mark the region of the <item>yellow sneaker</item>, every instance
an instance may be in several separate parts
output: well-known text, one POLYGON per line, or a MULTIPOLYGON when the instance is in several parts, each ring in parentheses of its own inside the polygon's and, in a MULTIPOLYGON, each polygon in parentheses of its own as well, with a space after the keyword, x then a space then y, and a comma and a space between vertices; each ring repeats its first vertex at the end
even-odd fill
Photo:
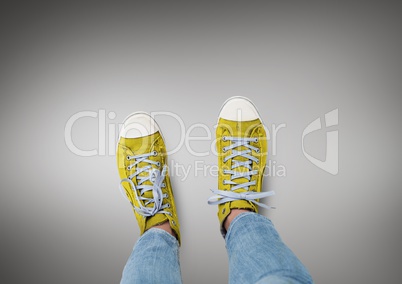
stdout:
POLYGON ((273 195, 273 191, 265 192, 261 192, 262 186, 263 174, 265 169, 267 156, 267 138, 263 123, 255 107, 251 101, 246 98, 240 97, 232 97, 225 102, 221 109, 216 130, 216 137, 219 173, 218 178, 218 190, 211 190, 215 194, 209 198, 208 203, 212 205, 218 205, 218 218, 220 222, 222 234, 226 234, 223 224, 225 219, 230 213, 232 209, 246 209, 258 213, 258 206, 269 208, 271 207, 259 202, 259 199, 273 195))
POLYGON ((132 114, 125 119, 121 130, 116 154, 118 169, 121 180, 120 189, 132 205, 140 229, 141 235, 147 230, 156 225, 162 224, 168 221, 180 244, 180 232, 178 219, 172 190, 167 168, 167 156, 165 144, 160 130, 154 119, 146 113, 139 112, 132 114))

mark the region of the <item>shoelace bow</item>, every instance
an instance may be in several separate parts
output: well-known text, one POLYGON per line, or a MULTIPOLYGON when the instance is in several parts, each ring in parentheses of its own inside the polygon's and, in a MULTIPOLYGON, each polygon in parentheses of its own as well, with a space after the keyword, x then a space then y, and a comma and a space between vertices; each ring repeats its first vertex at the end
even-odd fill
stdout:
POLYGON ((160 213, 172 214, 169 212, 163 210, 170 207, 170 203, 163 204, 163 199, 168 197, 167 194, 162 194, 162 188, 166 186, 163 182, 166 175, 167 169, 166 165, 163 166, 162 171, 151 166, 154 165, 160 168, 160 162, 147 159, 151 156, 156 156, 158 152, 154 151, 153 152, 132 156, 126 156, 127 160, 134 160, 134 163, 131 163, 128 167, 128 171, 142 162, 148 163, 148 165, 143 167, 137 167, 135 172, 126 178, 121 180, 119 188, 124 197, 128 199, 125 193, 125 189, 122 185, 123 181, 129 183, 131 188, 138 203, 139 207, 136 206, 129 200, 135 210, 144 217, 148 217, 160 213), (142 196, 148 191, 152 191, 152 198, 142 196), (136 177, 137 185, 134 184, 132 179, 136 177), (148 172, 148 175, 139 176, 144 172, 148 172), (150 181, 152 185, 143 184, 147 181, 150 181), (153 207, 146 206, 153 203, 153 207))
POLYGON ((223 147, 223 153, 232 150, 230 155, 224 158, 224 164, 229 160, 232 160, 232 165, 231 170, 224 170, 223 174, 230 174, 230 180, 223 180, 224 185, 228 184, 232 185, 231 190, 224 190, 212 189, 211 191, 215 194, 208 199, 208 203, 211 205, 216 205, 237 200, 247 200, 257 205, 269 209, 274 208, 256 201, 256 199, 259 199, 274 195, 274 191, 260 192, 249 191, 249 187, 256 184, 256 180, 251 181, 252 176, 258 174, 258 170, 252 170, 252 166, 253 162, 258 163, 259 159, 251 155, 254 150, 257 154, 261 150, 257 147, 250 145, 250 142, 258 142, 258 138, 232 137, 228 136, 224 136, 222 141, 231 141, 230 145, 226 147, 223 147), (249 182, 237 183, 234 180, 239 178, 246 178, 249 182), (240 167, 244 167, 249 170, 240 172, 235 170, 240 167), (241 161, 234 158, 241 157, 246 159, 245 161, 241 161), (234 192, 239 189, 244 189, 246 192, 234 192), (242 146, 246 148, 245 150, 236 150, 236 148, 241 149, 242 146))

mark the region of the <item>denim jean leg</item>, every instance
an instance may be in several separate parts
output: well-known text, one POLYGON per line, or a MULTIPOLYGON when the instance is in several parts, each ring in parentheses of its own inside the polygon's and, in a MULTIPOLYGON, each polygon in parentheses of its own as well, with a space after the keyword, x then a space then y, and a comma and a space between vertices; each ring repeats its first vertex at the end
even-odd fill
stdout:
POLYGON ((263 216, 255 213, 250 212, 238 215, 232 222, 226 235, 226 246, 229 258, 229 283, 271 283, 275 284, 294 283, 314 283, 308 271, 295 255, 283 242, 270 220, 263 216))
POLYGON ((144 233, 137 242, 133 250, 123 271, 121 282, 121 284, 126 284, 139 283, 143 284, 152 283, 162 283, 173 284, 182 283, 179 260, 179 247, 177 239, 165 231, 157 228, 152 228, 144 233))

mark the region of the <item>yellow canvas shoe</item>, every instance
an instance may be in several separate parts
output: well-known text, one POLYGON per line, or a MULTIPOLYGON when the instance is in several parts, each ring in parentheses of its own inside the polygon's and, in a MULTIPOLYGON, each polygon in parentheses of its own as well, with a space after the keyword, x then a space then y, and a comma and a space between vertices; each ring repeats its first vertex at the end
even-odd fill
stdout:
POLYGON ((172 190, 167 168, 167 156, 165 144, 160 130, 156 122, 150 115, 140 112, 132 114, 125 119, 120 134, 117 150, 117 161, 118 169, 121 180, 120 189, 132 205, 140 230, 141 235, 147 230, 156 225, 168 222, 175 233, 180 244, 180 229, 172 190))
POLYGON ((251 101, 243 97, 232 97, 225 102, 221 109, 216 130, 216 137, 219 173, 218 178, 218 190, 211 190, 215 194, 209 198, 208 203, 212 205, 218 205, 218 217, 220 224, 222 233, 225 237, 226 232, 223 225, 225 219, 230 213, 232 209, 246 209, 258 213, 258 206, 268 208, 272 208, 259 202, 259 199, 273 195, 274 191, 262 192, 262 186, 263 174, 265 169, 267 156, 267 138, 263 123, 255 107, 251 101))

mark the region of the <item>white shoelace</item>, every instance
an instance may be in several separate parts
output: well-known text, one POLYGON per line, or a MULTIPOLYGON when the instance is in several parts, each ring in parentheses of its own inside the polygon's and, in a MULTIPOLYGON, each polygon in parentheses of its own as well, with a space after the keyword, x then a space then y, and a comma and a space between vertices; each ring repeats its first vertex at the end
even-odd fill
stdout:
POLYGON ((148 163, 148 165, 143 167, 137 167, 136 171, 126 178, 121 180, 119 188, 123 196, 128 199, 125 193, 125 189, 122 185, 123 181, 129 183, 137 201, 140 206, 136 206, 129 200, 135 210, 142 216, 147 217, 160 213, 170 214, 172 213, 163 210, 170 207, 170 203, 163 204, 163 199, 168 197, 167 194, 162 194, 162 188, 166 186, 163 182, 166 175, 167 169, 166 165, 163 166, 162 171, 151 166, 154 165, 160 168, 160 162, 155 161, 148 159, 151 156, 156 156, 158 153, 154 151, 152 152, 134 156, 126 156, 127 160, 134 160, 134 162, 128 166, 128 170, 130 170, 135 166, 142 162, 148 163), (143 197, 144 193, 152 190, 152 198, 143 197), (131 180, 136 177, 137 187, 131 180), (148 172, 148 175, 140 176, 138 175, 144 172, 148 172), (145 181, 150 181, 152 185, 144 185, 145 181), (153 203, 152 207, 146 206, 153 203))
POLYGON ((232 153, 224 159, 225 164, 228 160, 232 160, 232 165, 231 170, 224 170, 223 174, 230 174, 230 180, 223 180, 223 185, 228 184, 232 185, 231 190, 226 191, 215 189, 210 190, 216 195, 211 196, 208 200, 209 205, 216 205, 237 200, 247 200, 257 205, 268 209, 273 208, 255 200, 274 195, 274 191, 262 192, 257 192, 249 191, 249 187, 255 185, 256 181, 251 181, 252 176, 258 174, 258 170, 252 170, 252 162, 259 163, 258 158, 252 156, 252 150, 259 154, 260 148, 250 145, 250 142, 258 142, 258 138, 232 137, 228 136, 224 136, 222 141, 231 141, 230 145, 222 149, 224 153, 232 149, 232 153), (234 180, 239 178, 246 178, 249 182, 239 183, 235 182, 234 180), (239 167, 244 167, 249 170, 240 172, 235 169, 239 167), (245 161, 236 160, 235 157, 242 157, 246 159, 245 161), (241 193, 233 191, 243 189, 247 191, 241 193), (243 146, 246 150, 235 150, 243 146))

